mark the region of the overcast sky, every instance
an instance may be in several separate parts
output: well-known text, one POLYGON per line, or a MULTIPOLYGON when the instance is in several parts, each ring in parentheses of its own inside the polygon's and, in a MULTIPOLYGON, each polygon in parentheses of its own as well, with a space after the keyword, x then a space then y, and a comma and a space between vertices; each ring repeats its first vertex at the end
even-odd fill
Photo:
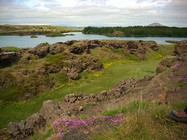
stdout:
POLYGON ((187 27, 187 0, 0 0, 0 24, 45 24, 58 25, 81 26, 124 26, 143 25, 147 25, 154 22, 158 22, 164 25, 171 26, 180 26, 187 27))

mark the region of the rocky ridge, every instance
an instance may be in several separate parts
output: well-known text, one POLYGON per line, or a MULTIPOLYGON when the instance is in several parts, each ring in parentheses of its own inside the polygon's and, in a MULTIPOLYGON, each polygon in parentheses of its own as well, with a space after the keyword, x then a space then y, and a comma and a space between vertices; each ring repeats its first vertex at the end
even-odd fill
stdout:
POLYGON ((14 64, 13 66, 4 70, 0 74, 0 79, 1 83, 0 90, 2 90, 5 88, 9 88, 13 86, 19 89, 20 97, 23 99, 28 99, 32 96, 44 91, 47 89, 51 89, 58 86, 59 84, 51 75, 60 74, 64 81, 71 80, 75 80, 79 79, 82 72, 87 71, 99 71, 105 68, 104 67, 100 60, 91 54, 92 50, 96 48, 105 48, 113 50, 120 50, 124 53, 132 54, 141 59, 146 59, 147 55, 147 50, 157 51, 158 49, 157 43, 153 41, 119 41, 97 40, 85 40, 79 41, 73 40, 62 43, 64 42, 59 42, 54 44, 42 43, 31 49, 23 49, 20 51, 15 53, 11 52, 1 52, 0 57, 0 66, 4 67, 8 65, 14 64), (10 83, 7 81, 15 81, 14 83, 10 83))

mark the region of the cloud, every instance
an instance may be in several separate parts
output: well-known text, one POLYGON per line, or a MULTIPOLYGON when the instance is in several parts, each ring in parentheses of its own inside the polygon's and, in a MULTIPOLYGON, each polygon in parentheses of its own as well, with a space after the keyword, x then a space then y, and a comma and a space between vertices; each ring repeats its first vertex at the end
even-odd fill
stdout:
POLYGON ((186 11, 187 1, 185 0, 26 0, 0 0, 0 24, 10 23, 11 24, 48 24, 69 25, 86 26, 90 25, 99 26, 119 26, 142 25, 147 25, 153 22, 159 22, 162 24, 173 26, 187 26, 187 9, 186 11))

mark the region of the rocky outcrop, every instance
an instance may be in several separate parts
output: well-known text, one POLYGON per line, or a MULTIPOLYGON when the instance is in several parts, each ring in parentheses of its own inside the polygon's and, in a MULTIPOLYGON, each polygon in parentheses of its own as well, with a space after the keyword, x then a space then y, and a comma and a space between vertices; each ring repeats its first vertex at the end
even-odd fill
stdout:
POLYGON ((69 115, 75 115, 79 112, 84 110, 85 106, 84 105, 92 103, 99 103, 99 102, 108 100, 121 97, 128 93, 127 92, 127 91, 139 85, 142 81, 146 80, 150 80, 153 78, 151 77, 146 77, 142 79, 128 79, 120 83, 111 89, 107 91, 103 91, 97 94, 85 95, 87 94, 69 94, 64 97, 64 102, 62 102, 56 103, 50 100, 44 102, 40 110, 36 113, 26 119, 19 122, 11 122, 8 126, 7 131, 10 136, 14 139, 18 139, 20 140, 25 139, 32 135, 33 135, 34 131, 38 130, 44 127, 47 123, 52 121, 57 118, 62 117, 66 117, 69 115))
POLYGON ((20 58, 20 54, 15 52, 0 52, 0 68, 2 68, 8 66, 9 66, 15 62, 20 58))
POLYGON ((142 97, 145 99, 152 100, 150 101, 167 104, 168 103, 172 103, 179 102, 187 98, 187 92, 186 94, 187 88, 187 64, 187 41, 181 41, 180 43, 175 46, 174 55, 166 58, 161 61, 157 68, 157 74, 143 90, 142 93, 142 97))
POLYGON ((85 95, 87 94, 69 94, 64 97, 64 102, 75 103, 83 101, 86 102, 100 102, 106 100, 118 98, 123 96, 129 92, 130 92, 130 90, 136 87, 142 82, 147 81, 149 81, 154 77, 146 76, 142 79, 135 79, 131 78, 123 81, 118 84, 112 88, 107 91, 103 91, 97 94, 85 95))
POLYGON ((44 102, 42 107, 39 112, 36 113, 29 117, 25 120, 23 120, 19 122, 11 122, 8 126, 7 131, 10 136, 14 139, 21 140, 23 140, 34 134, 34 131, 36 131, 44 127, 46 124, 48 122, 64 115, 66 109, 59 105, 61 104, 57 103, 52 102, 54 101, 49 100, 44 102))
POLYGON ((156 71, 157 75, 160 73, 161 73, 172 66, 177 62, 177 57, 175 56, 171 56, 164 58, 159 64, 157 67, 156 71))
POLYGON ((48 43, 42 43, 38 45, 33 49, 28 51, 30 52, 29 53, 36 55, 37 55, 41 58, 46 56, 49 52, 49 48, 50 48, 48 43))
POLYGON ((175 65, 175 67, 179 67, 181 64, 178 62, 181 61, 183 62, 186 61, 187 57, 187 41, 182 41, 176 45, 175 46, 174 53, 173 51, 173 56, 170 56, 163 59, 159 64, 156 71, 157 71, 157 74, 161 73, 166 70, 166 69, 171 67, 175 65))
POLYGON ((55 54, 59 53, 64 52, 65 48, 66 50, 67 45, 61 42, 60 42, 50 45, 49 52, 54 55, 55 54))
POLYGON ((40 114, 36 113, 37 114, 33 114, 32 116, 25 120, 23 120, 20 122, 14 123, 10 123, 7 129, 7 131, 11 136, 14 139, 24 139, 29 136, 34 134, 34 131, 37 130, 38 130, 44 127, 46 123, 46 122, 42 117, 40 114))
POLYGON ((67 64, 67 63, 69 64, 62 68, 66 71, 65 72, 69 78, 70 79, 75 80, 79 79, 80 73, 84 71, 85 70, 94 70, 98 71, 103 69, 104 68, 103 65, 97 58, 89 56, 77 57, 79 56, 71 56, 73 57, 68 57, 70 58, 63 61, 67 64))
POLYGON ((124 49, 124 51, 130 53, 128 54, 133 54, 137 56, 138 58, 142 59, 146 59, 146 55, 147 49, 151 49, 153 51, 157 51, 158 49, 157 43, 154 41, 144 41, 140 40, 138 41, 113 41, 113 43, 112 43, 108 41, 102 41, 101 46, 104 46, 111 49, 124 49))
POLYGON ((130 54, 134 54, 140 58, 141 59, 145 59, 146 57, 146 50, 149 48, 153 50, 153 51, 157 51, 158 49, 157 43, 153 41, 141 41, 143 40, 137 41, 120 41, 112 40, 114 41, 100 40, 94 40, 86 41, 88 40, 79 41, 73 40, 62 43, 64 42, 60 42, 50 45, 47 43, 42 43, 35 47, 33 50, 29 51, 31 53, 39 56, 40 58, 46 56, 48 53, 55 54, 63 52, 67 52, 75 54, 80 54, 85 53, 89 54, 91 50, 97 47, 106 47, 110 49, 124 49, 124 51, 130 53, 130 54))
POLYGON ((179 60, 181 58, 183 58, 183 59, 187 57, 187 48, 186 50, 187 46, 187 40, 183 40, 185 41, 181 41, 178 45, 175 46, 174 55, 178 56, 179 60))

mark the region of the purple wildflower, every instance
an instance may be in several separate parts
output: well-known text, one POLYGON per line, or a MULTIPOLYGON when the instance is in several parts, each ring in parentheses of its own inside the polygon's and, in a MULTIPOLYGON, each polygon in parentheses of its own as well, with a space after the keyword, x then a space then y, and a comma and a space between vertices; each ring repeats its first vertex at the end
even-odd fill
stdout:
POLYGON ((123 122, 123 119, 121 118, 115 118, 110 120, 114 123, 123 122))
POLYGON ((187 81, 187 75, 186 75, 182 77, 182 80, 187 81))
POLYGON ((57 121, 54 121, 52 125, 54 129, 56 127, 60 124, 59 120, 55 120, 57 121))
POLYGON ((180 63, 176 63, 175 66, 177 68, 181 66, 181 64, 180 63))
POLYGON ((124 117, 124 114, 116 114, 115 117, 124 117))
MULTIPOLYGON (((62 118, 58 119, 53 122, 52 127, 57 130, 59 130, 56 132, 58 132, 57 134, 52 136, 51 139, 60 138, 62 137, 64 130, 68 129, 69 128, 77 128, 77 127, 86 125, 86 126, 93 123, 98 119, 105 120, 107 119, 113 122, 114 123, 122 122, 124 117, 124 114, 117 114, 113 116, 99 116, 92 118, 90 118, 82 120, 75 118, 62 118)), ((89 129, 91 129, 90 127, 89 129)))
POLYGON ((187 78, 185 77, 183 78, 182 79, 182 80, 187 81, 187 78))

